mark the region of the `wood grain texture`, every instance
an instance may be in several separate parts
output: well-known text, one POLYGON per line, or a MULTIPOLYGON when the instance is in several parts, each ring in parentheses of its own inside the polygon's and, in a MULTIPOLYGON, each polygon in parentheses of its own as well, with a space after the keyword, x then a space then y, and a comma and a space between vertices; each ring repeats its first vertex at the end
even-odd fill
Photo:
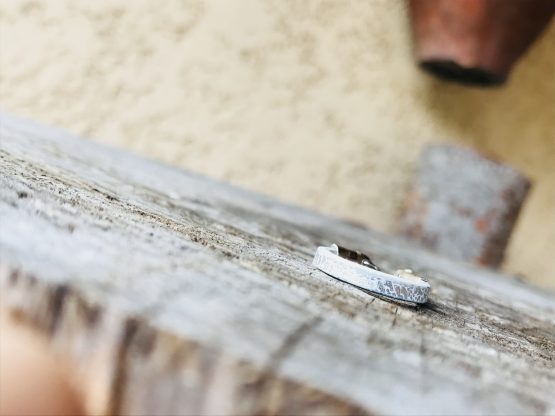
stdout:
POLYGON ((77 365, 91 412, 137 414, 361 414, 450 414, 547 414, 555 410, 555 297, 507 276, 450 261, 393 238, 348 223, 280 203, 272 199, 92 143, 68 134, 3 114, 0 125, 0 275, 2 304, 48 334, 54 349, 77 365), (409 266, 433 284, 429 304, 415 309, 381 300, 313 269, 310 264, 315 247, 333 242, 369 253, 386 271, 409 266))

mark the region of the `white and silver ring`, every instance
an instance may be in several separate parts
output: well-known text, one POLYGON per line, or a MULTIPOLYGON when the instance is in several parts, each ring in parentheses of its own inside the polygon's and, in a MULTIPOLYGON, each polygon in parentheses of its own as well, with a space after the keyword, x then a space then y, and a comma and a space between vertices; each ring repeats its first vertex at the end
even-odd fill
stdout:
POLYGON ((427 302, 430 289, 430 284, 423 279, 415 275, 409 270, 398 270, 393 274, 388 274, 377 269, 366 256, 358 254, 365 259, 360 262, 356 262, 340 256, 339 253, 340 249, 335 243, 328 247, 318 247, 312 264, 320 270, 333 277, 351 284, 358 287, 378 294, 390 298, 415 303, 423 303, 427 302))

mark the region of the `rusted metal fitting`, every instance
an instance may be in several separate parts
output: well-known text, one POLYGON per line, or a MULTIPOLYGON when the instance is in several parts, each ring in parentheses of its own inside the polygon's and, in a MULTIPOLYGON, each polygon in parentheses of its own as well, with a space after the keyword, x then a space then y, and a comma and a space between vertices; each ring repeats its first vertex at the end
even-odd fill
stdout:
POLYGON ((547 26, 555 12, 555 0, 409 0, 415 43, 416 56, 422 68, 442 78, 462 83, 481 85, 494 85, 504 83, 513 65, 547 26))
POLYGON ((531 186, 530 180, 509 166, 470 149, 452 145, 429 145, 421 154, 420 169, 408 198, 405 210, 401 219, 399 233, 435 251, 452 258, 492 267, 498 267, 502 261, 507 244, 521 208, 531 186))

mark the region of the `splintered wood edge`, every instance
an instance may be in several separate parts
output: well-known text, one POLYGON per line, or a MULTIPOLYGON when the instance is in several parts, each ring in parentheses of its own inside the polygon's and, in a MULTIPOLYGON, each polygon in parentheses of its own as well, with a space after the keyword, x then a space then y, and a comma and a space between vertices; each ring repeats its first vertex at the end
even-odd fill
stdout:
POLYGON ((357 415, 369 412, 345 399, 277 374, 270 368, 258 366, 224 352, 154 327, 138 317, 124 315, 120 312, 87 301, 77 290, 66 284, 48 284, 0 259, 0 304, 7 309, 7 313, 38 330, 47 337, 56 356, 69 362, 75 382, 84 399, 87 412, 96 415, 127 414, 327 414, 357 415))

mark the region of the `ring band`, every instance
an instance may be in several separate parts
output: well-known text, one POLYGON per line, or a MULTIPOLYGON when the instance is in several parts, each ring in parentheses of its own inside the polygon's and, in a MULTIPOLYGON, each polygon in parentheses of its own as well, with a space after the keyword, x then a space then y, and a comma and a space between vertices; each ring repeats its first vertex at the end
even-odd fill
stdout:
POLYGON ((335 243, 328 247, 318 247, 312 264, 320 270, 333 277, 369 291, 394 299, 415 303, 423 303, 427 302, 430 289, 430 283, 415 275, 409 270, 397 270, 394 275, 380 271, 367 257, 357 252, 358 256, 350 255, 349 250, 340 249, 335 243), (368 265, 365 261, 369 261, 372 266, 368 265))

